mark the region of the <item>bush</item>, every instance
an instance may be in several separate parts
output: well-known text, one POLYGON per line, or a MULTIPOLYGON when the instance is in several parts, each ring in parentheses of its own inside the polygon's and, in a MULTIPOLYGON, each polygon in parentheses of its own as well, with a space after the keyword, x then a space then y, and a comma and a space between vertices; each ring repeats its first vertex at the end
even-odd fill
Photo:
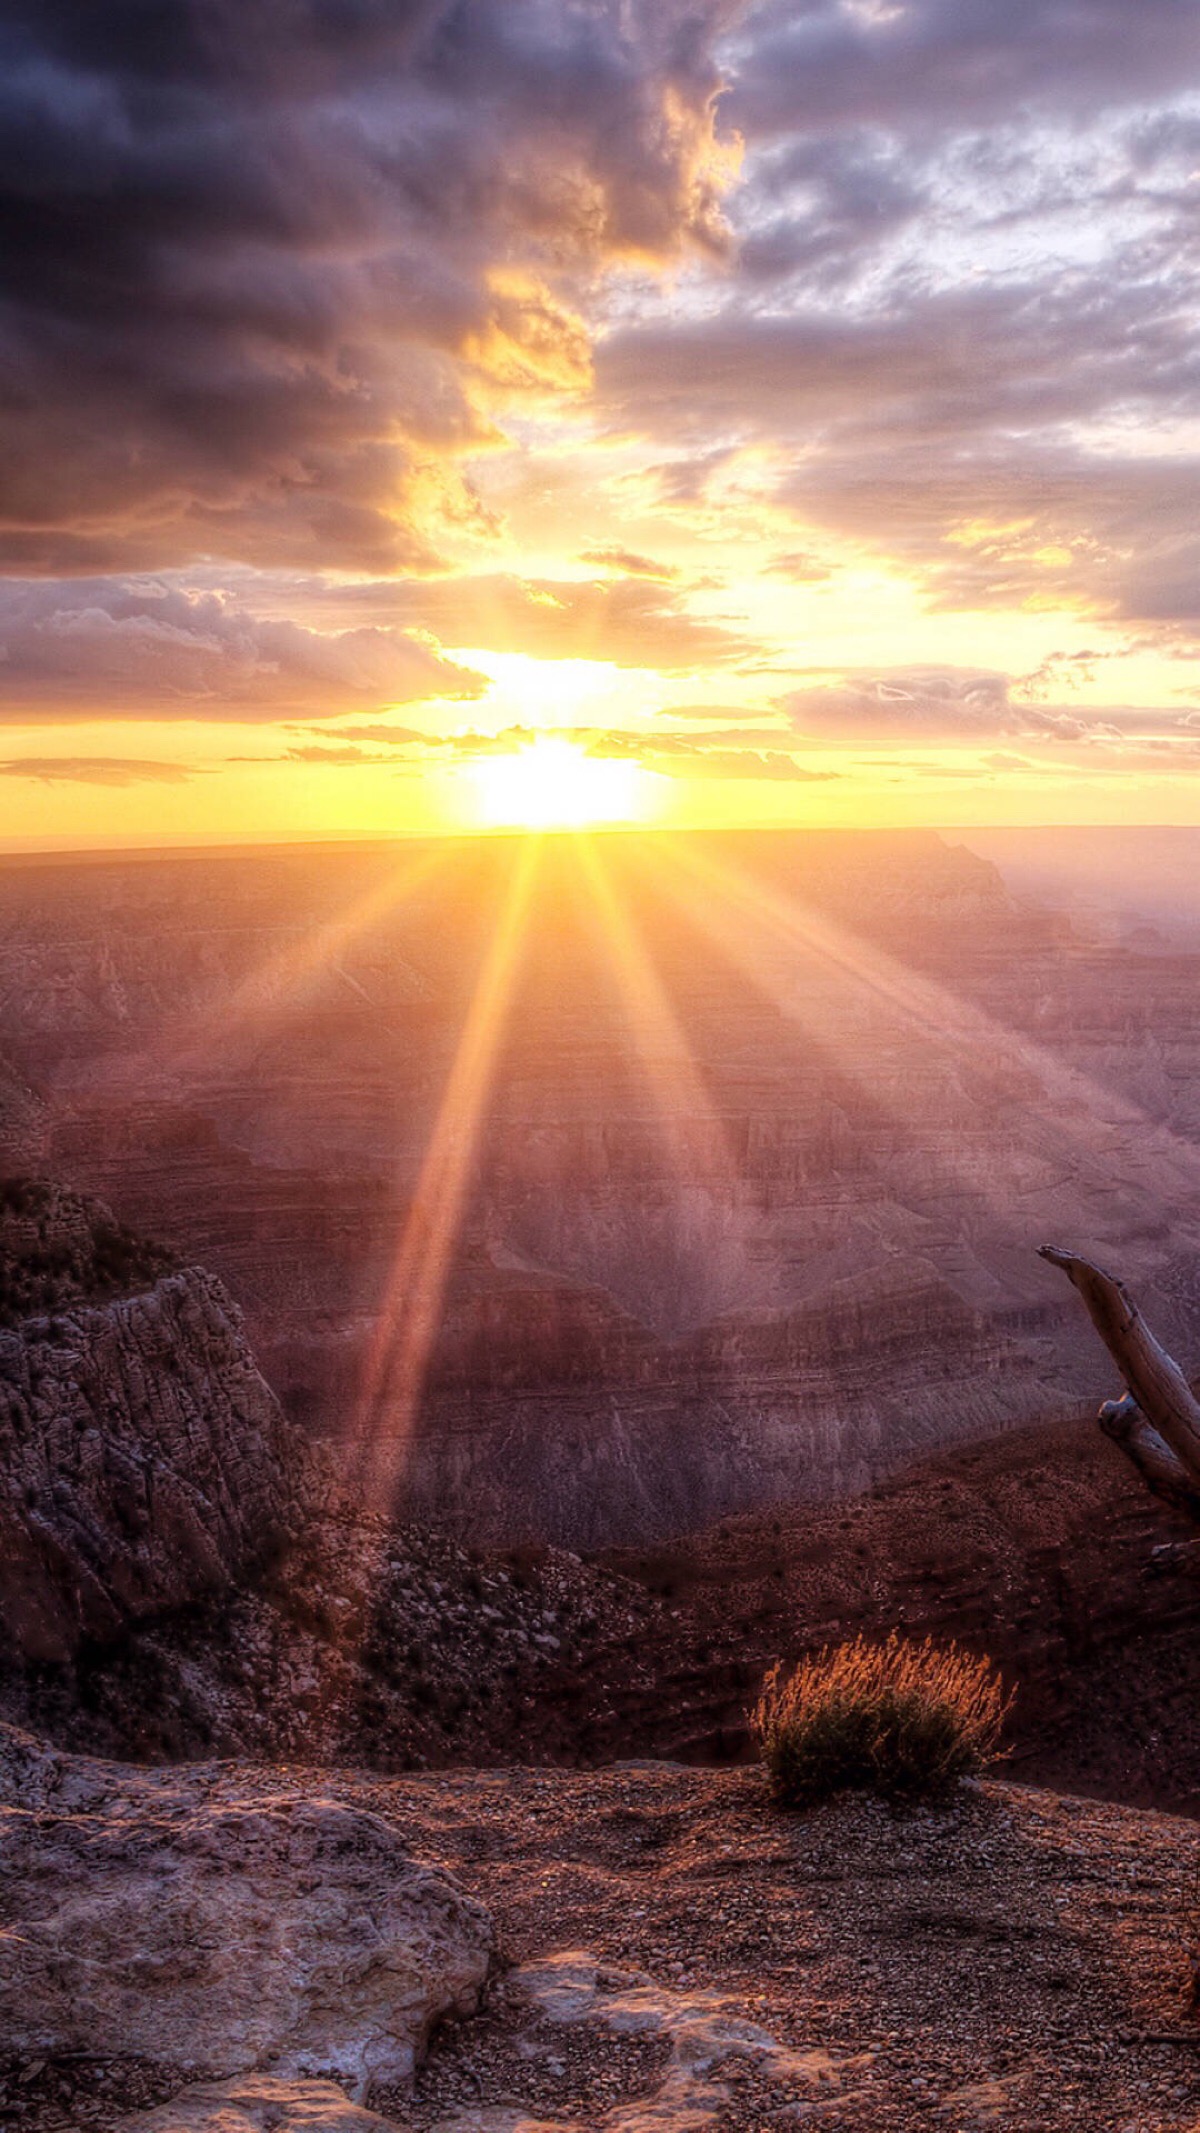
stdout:
POLYGON ((910 1642, 893 1631, 883 1643, 873 1644, 862 1637, 807 1658, 787 1677, 778 1665, 767 1676, 750 1725, 777 1802, 788 1807, 805 1807, 847 1789, 869 1789, 889 1796, 928 1797, 985 1768, 998 1757, 1001 1730, 1010 1704, 993 1663, 956 1647, 910 1642))

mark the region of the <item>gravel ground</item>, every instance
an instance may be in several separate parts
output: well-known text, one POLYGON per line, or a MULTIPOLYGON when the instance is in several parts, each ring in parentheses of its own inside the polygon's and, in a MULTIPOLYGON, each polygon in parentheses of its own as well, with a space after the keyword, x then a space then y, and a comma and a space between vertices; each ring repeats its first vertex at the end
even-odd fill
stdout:
MULTIPOLYGON (((819 2101, 764 2057, 730 2055, 718 2072, 727 2092, 706 2122, 726 2133, 772 2133, 818 2111, 822 2128, 868 2133, 984 2126, 1038 2133, 1190 2133, 1200 2125, 1200 2027, 1191 2010, 1191 1944, 1199 1902, 1200 1829, 1188 1821, 993 1783, 964 1787, 951 1807, 900 1814, 860 1797, 799 1818, 772 1810, 756 1773, 641 1765, 592 1774, 518 1772, 381 1786, 376 1797, 421 1850, 441 1858, 494 1909, 514 1966, 568 1947, 650 1980, 669 2004, 718 1995, 782 2046, 854 2065, 819 2101)), ((559 2048, 539 2047, 512 1989, 483 2027, 443 2039, 420 2078, 415 2104, 388 2098, 396 2123, 424 2133, 446 2119, 448 2102, 476 2111, 518 2099, 534 2114, 599 2126, 584 2073, 613 2046, 602 2021, 558 2028, 559 2048), (526 2074, 519 2080, 512 2057, 524 2037, 526 2074)), ((653 2095, 655 2072, 632 2055, 617 2060, 623 2098, 653 2095)))
MULTIPOLYGON (((372 2102, 401 2133, 683 2133, 779 2133, 811 2121, 827 2133, 969 2133, 1200 2133, 1200 2026, 1191 2009, 1191 1944, 1200 1903, 1200 1827, 1186 1820, 997 1783, 964 1786, 948 1806, 900 1813, 860 1796, 799 1817, 773 1810, 757 1772, 629 1763, 593 1773, 520 1769, 375 1778, 328 1774, 327 1789, 387 1816, 419 1855, 445 1863, 496 1915, 506 1964, 484 2016, 438 2037, 412 2095, 382 2094, 372 2102)), ((130 2108, 156 2099, 136 2068, 95 2061, 84 2067, 6 2068, 0 2122, 29 2133, 117 2127, 130 2108)), ((277 1766, 260 1772, 264 1787, 314 1776, 277 1766)), ((243 1796, 254 1775, 242 1764, 229 1774, 243 1796)))

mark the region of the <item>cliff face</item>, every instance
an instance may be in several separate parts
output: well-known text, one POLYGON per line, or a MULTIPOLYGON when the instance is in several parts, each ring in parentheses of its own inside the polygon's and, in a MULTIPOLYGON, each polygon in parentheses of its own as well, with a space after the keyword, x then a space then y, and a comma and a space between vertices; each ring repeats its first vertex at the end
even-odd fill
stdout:
POLYGON ((106 1640, 143 1616, 229 1586, 284 1538, 299 1518, 307 1465, 245 1342, 240 1315, 219 1280, 195 1268, 164 1277, 148 1293, 32 1319, 0 1334, 0 1634, 28 1660, 67 1660, 85 1640, 106 1640))
POLYGON ((0 1172, 27 1169, 39 1163, 44 1155, 48 1138, 49 1116, 47 1108, 27 1085, 8 1060, 0 1056, 0 1172))
MULTIPOLYGON (((698 856, 752 886, 736 908, 670 873, 668 840, 601 841, 634 952, 613 947, 569 844, 548 856, 488 1074, 470 1165, 417 1418, 386 1387, 370 1418, 372 1441, 392 1446, 397 1508, 481 1537, 543 1536, 578 1546, 661 1535, 737 1507, 858 1488, 923 1449, 1107 1396, 1112 1377, 1070 1295, 1033 1256, 1034 1243, 1056 1235, 1117 1264, 1185 1364, 1200 1362, 1199 956, 1128 956, 1017 912, 992 867, 935 835, 711 838, 698 856)), ((288 1412, 354 1462, 362 1370, 504 890, 505 839, 432 852, 385 849, 0 868, 0 1019, 14 1064, 45 1101, 50 1166, 224 1278, 245 1309, 254 1352, 288 1412)))

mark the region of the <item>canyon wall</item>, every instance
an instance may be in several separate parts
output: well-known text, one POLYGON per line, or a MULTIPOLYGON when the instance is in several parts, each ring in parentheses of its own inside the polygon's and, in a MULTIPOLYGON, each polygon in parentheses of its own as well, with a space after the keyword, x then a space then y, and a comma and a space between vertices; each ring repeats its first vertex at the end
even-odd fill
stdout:
POLYGON ((85 1642, 103 1642, 145 1616, 227 1589, 271 1553, 301 1521, 309 1464, 247 1348, 239 1314, 219 1279, 194 1268, 163 1277, 150 1291, 93 1307, 74 1307, 0 1331, 0 1637, 27 1661, 65 1661, 85 1642))
POLYGON ((502 1007, 482 1033, 470 1017, 516 860, 511 839, 0 865, 0 1020, 41 1166, 109 1199, 122 1217, 219 1274, 244 1308, 255 1355, 293 1420, 334 1444, 352 1485, 370 1466, 392 1507, 492 1540, 524 1534, 588 1545, 662 1534, 756 1502, 853 1490, 917 1453, 1111 1392, 1105 1361, 1033 1246, 1056 1237, 1118 1265, 1184 1361, 1200 1362, 1200 957, 1086 939, 1054 914, 1016 905, 992 864, 933 834, 729 834, 702 839, 547 840, 502 1007), (431 1143, 462 1177, 442 1208, 450 1247, 436 1274, 436 1340, 407 1376, 387 1307, 431 1143), (466 1031, 478 1085, 451 1079, 466 1031), (373 1343, 395 1366, 367 1376, 373 1343))

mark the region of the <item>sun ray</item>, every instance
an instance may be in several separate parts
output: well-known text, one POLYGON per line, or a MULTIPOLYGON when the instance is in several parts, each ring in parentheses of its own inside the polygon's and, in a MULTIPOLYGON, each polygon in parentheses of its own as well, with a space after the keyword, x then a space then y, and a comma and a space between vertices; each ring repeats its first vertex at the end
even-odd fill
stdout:
POLYGON ((730 1184, 737 1174, 732 1150, 690 1046, 658 972, 631 915, 593 841, 584 836, 577 846, 604 946, 626 1006, 634 1043, 657 1113, 660 1130, 674 1171, 686 1183, 717 1177, 730 1184))
POLYGON ((1173 1203, 1185 1178, 1200 1183, 1200 1154, 1122 1094, 1106 1089, 1026 1036, 806 903, 683 841, 668 841, 677 905, 777 1009, 804 1027, 808 1039, 909 1137, 929 1175, 947 1178, 999 1218, 1010 1218, 1026 1192, 1030 1164, 1060 1164, 1063 1174, 1088 1180, 1099 1202, 1118 1188, 1118 1179, 1098 1158, 1115 1136, 1124 1191, 1145 1191, 1157 1206, 1173 1203), (1001 1100, 1020 1103, 1020 1134, 1011 1146, 993 1145, 982 1165, 960 1135, 953 1147, 914 1106, 910 1075, 913 1058, 930 1068, 935 1086, 950 1090, 948 1075, 989 1076, 1001 1100), (863 1026, 865 1014, 877 1016, 876 1033, 902 1039, 904 1050, 890 1059, 891 1083, 863 1026), (779 959, 799 949, 808 958, 803 975, 779 959))
POLYGON ((448 852, 435 844, 406 866, 402 866, 304 937, 266 958, 240 981, 233 991, 206 1012, 211 1028, 227 1035, 262 1016, 287 1010, 308 978, 336 966, 336 959, 376 923, 386 917, 445 866, 448 852))
POLYGON ((473 993, 427 1147, 412 1202, 397 1245, 374 1332, 365 1358, 349 1436, 362 1490, 385 1509, 403 1466, 437 1330, 449 1267, 457 1238, 521 950, 540 857, 539 840, 529 837, 519 846, 503 903, 473 993))
POLYGON ((294 1009, 308 981, 334 968, 345 950, 433 879, 446 866, 455 846, 448 840, 429 845, 302 936, 268 953, 240 978, 197 1006, 166 1017, 154 1032, 137 1031, 137 1050, 103 1059, 89 1075, 88 1100, 121 1091, 133 1079, 143 1091, 150 1076, 185 1078, 228 1051, 231 1042, 247 1031, 260 1030, 294 1009))

